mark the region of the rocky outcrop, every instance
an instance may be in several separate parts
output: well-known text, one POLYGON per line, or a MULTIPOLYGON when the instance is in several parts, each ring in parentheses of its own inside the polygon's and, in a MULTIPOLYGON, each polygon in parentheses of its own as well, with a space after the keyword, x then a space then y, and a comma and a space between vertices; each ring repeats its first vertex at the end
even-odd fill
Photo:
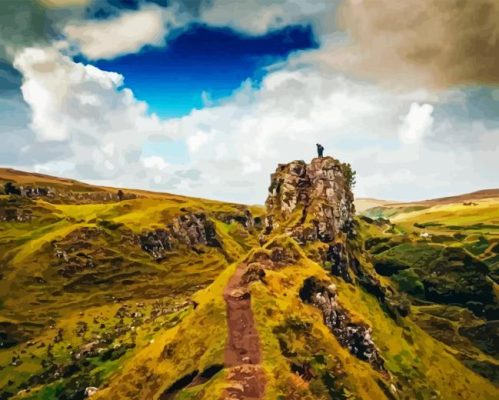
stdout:
POLYGON ((191 247, 198 245, 203 245, 211 247, 222 247, 217 237, 214 223, 203 213, 186 213, 177 217, 169 224, 165 228, 161 228, 151 231, 145 232, 139 236, 140 244, 143 250, 151 254, 155 260, 159 260, 165 257, 166 253, 179 245, 185 245, 191 247))
POLYGON ((268 235, 273 232, 283 231, 288 233, 301 244, 317 241, 325 243, 326 250, 322 252, 322 263, 331 265, 331 271, 334 275, 341 276, 346 282, 353 282, 349 271, 354 258, 350 256, 347 240, 355 235, 353 193, 352 195, 348 174, 351 170, 347 164, 343 164, 331 157, 314 158, 308 165, 303 161, 294 161, 288 164, 280 164, 276 171, 271 177, 271 183, 266 203, 267 211, 264 234, 268 235))
POLYGON ((11 196, 7 198, 0 199, 0 221, 11 222, 29 222, 34 219, 33 210, 35 204, 30 199, 26 199, 15 196, 11 196))
POLYGON ((20 209, 10 208, 0 209, 0 221, 11 222, 28 222, 32 221, 33 217, 31 210, 20 209))
POLYGON ((198 244, 206 245, 212 247, 220 247, 220 244, 217 238, 216 233, 215 226, 213 222, 207 218, 206 214, 202 213, 190 213, 188 214, 184 214, 174 219, 173 223, 170 225, 170 229, 177 240, 184 244, 191 246, 198 244))
POLYGON ((341 232, 349 234, 353 233, 353 219, 355 211, 353 201, 353 196, 343 164, 331 157, 314 158, 309 165, 302 161, 294 161, 288 164, 280 164, 276 171, 271 177, 271 183, 266 204, 268 214, 266 220, 266 230, 267 234, 280 227, 291 233, 301 243, 317 240, 328 242, 332 240, 341 232))
POLYGON ((243 209, 240 213, 230 212, 219 212, 214 214, 215 218, 225 223, 226 224, 230 224, 234 222, 238 223, 246 229, 250 229, 254 228, 258 221, 255 221, 249 209, 243 209))
MULTIPOLYGON (((53 249, 54 259, 53 266, 58 268, 58 274, 64 277, 68 278, 82 271, 95 268, 93 256, 88 252, 92 247, 91 242, 97 240, 106 234, 100 227, 83 227, 70 232, 62 241, 52 241, 51 244, 53 249)), ((41 280, 39 283, 43 283, 41 280)))
POLYGON ((54 203, 71 204, 80 204, 109 202, 113 202, 134 199, 138 197, 136 194, 127 192, 120 190, 113 192, 106 190, 97 190, 99 189, 85 191, 81 190, 83 188, 74 188, 59 186, 55 187, 30 185, 18 186, 12 182, 5 182, 3 189, 3 194, 14 196, 18 196, 27 199, 38 199, 42 198, 46 201, 54 203))
POLYGON ((356 237, 356 224, 354 220, 355 211, 351 186, 352 170, 348 164, 344 164, 331 157, 314 158, 309 165, 303 161, 294 161, 288 164, 281 164, 271 176, 271 183, 266 203, 267 211, 263 238, 274 232, 284 232, 289 234, 301 245, 313 242, 321 242, 320 246, 314 245, 316 253, 308 255, 330 269, 331 274, 339 277, 349 283, 356 283, 379 300, 385 310, 394 318, 407 315, 410 311, 408 303, 389 287, 384 287, 375 275, 359 261, 360 247, 356 237))
POLYGON ((329 285, 319 281, 312 276, 305 281, 300 291, 300 296, 303 301, 312 304, 320 310, 325 324, 336 337, 340 344, 348 349, 350 353, 362 360, 366 361, 375 369, 381 372, 386 372, 383 359, 381 357, 371 335, 371 328, 366 324, 357 323, 353 322, 348 312, 338 303, 336 289, 335 285, 329 285))

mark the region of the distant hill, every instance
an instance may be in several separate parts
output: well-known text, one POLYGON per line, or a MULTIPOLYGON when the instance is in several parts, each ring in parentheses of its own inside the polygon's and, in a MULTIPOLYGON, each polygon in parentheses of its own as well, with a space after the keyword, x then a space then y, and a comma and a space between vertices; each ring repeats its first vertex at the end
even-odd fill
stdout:
MULTIPOLYGON (((95 185, 72 179, 64 178, 33 172, 22 171, 10 168, 0 168, 0 194, 3 194, 5 182, 13 182, 19 187, 23 186, 29 188, 42 187, 51 189, 64 197, 63 202, 71 201, 71 197, 76 197, 75 202, 84 201, 85 193, 90 197, 94 197, 94 199, 88 201, 96 201, 98 197, 108 196, 108 199, 114 198, 120 190, 128 197, 167 199, 174 200, 198 200, 215 204, 222 204, 226 202, 216 200, 202 199, 190 196, 185 196, 162 192, 158 192, 149 190, 126 188, 103 186, 95 185)), ((258 205, 253 208, 259 208, 258 205)))
POLYGON ((473 206, 475 203, 486 200, 499 200, 499 189, 487 189, 469 193, 439 198, 418 201, 404 202, 397 202, 374 199, 365 199, 361 198, 356 200, 356 205, 357 213, 365 215, 374 218, 384 217, 385 218, 393 217, 398 214, 424 210, 436 206, 441 206, 445 205, 458 204, 466 206, 473 206))
POLYGON ((429 204, 433 205, 442 204, 449 204, 459 202, 466 202, 475 200, 479 200, 495 198, 499 198, 499 187, 494 189, 486 189, 464 194, 439 198, 420 201, 415 203, 424 204, 429 204))
POLYGON ((374 207, 385 206, 383 205, 393 204, 393 201, 388 200, 384 200, 372 198, 357 198, 354 202, 357 214, 360 214, 369 209, 374 207))
POLYGON ((41 185, 61 187, 65 187, 77 190, 85 189, 90 190, 95 190, 96 186, 70 179, 56 177, 39 173, 22 171, 9 168, 0 168, 0 184, 9 181, 19 184, 17 185, 41 185))

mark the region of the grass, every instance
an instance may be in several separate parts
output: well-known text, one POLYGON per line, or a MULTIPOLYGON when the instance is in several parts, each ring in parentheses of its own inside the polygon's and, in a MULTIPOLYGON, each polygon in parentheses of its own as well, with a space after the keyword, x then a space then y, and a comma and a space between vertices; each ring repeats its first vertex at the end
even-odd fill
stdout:
POLYGON ((439 256, 442 251, 442 247, 424 243, 404 243, 389 249, 381 253, 380 258, 385 258, 394 259, 402 263, 409 265, 414 268, 426 268, 435 258, 439 256))
MULTIPOLYGON (((20 207, 31 211, 33 219, 27 222, 0 222, 0 262, 2 266, 0 284, 0 322, 7 321, 28 336, 31 346, 25 342, 8 349, 0 349, 0 390, 16 393, 30 377, 42 374, 46 369, 41 363, 47 359, 47 345, 53 344, 54 362, 61 366, 71 363, 70 351, 100 337, 115 336, 110 346, 135 342, 137 347, 128 349, 119 359, 102 362, 89 358, 90 364, 75 374, 53 382, 44 378, 32 391, 32 398, 53 398, 74 389, 74 380, 101 385, 123 369, 126 360, 140 359, 143 349, 174 337, 174 332, 179 331, 178 341, 183 352, 196 351, 196 347, 182 342, 191 325, 196 326, 185 307, 185 302, 214 282, 227 267, 256 243, 256 232, 239 229, 236 223, 226 224, 217 218, 224 215, 241 215, 246 208, 240 205, 157 193, 137 192, 137 198, 118 202, 73 204, 71 198, 64 205, 58 200, 38 200, 1 196, 0 201, 8 207, 20 207), (165 226, 175 217, 187 212, 204 212, 215 223, 222 249, 199 245, 196 251, 183 245, 173 249, 165 260, 157 262, 134 241, 134 235, 165 226), (67 264, 56 257, 53 242, 71 258, 82 260, 92 256, 94 267, 75 270, 68 275, 60 275, 67 264), (147 315, 141 318, 124 318, 122 322, 114 315, 121 306, 147 315), (77 325, 84 322, 88 325, 88 332, 82 337, 76 335, 77 325), (59 328, 64 330, 62 343, 53 342, 59 328), (157 302, 165 313, 153 318, 148 315, 158 309, 157 302), (19 366, 10 365, 12 357, 19 355, 22 362, 19 366), (139 324, 133 340, 128 327, 135 323, 139 324), (116 326, 122 324, 128 329, 122 334, 115 334, 116 326), (185 317, 191 322, 182 326, 185 317), (176 312, 175 307, 181 307, 184 311, 176 312)), ((46 185, 60 190, 91 191, 116 191, 50 178, 36 177, 32 182, 27 175, 18 181, 24 184, 46 185)), ((217 347, 200 334, 198 350, 206 347, 206 354, 200 358, 200 368, 220 359, 225 339, 224 325, 220 324, 217 347)), ((197 329, 204 335, 212 334, 202 327, 212 321, 224 320, 223 300, 202 306, 195 313, 207 311, 197 329)), ((261 216, 262 207, 250 206, 251 213, 261 216)), ((189 361, 176 365, 180 370, 189 368, 189 361)), ((171 370, 176 363, 171 360, 164 363, 171 370)), ((168 376, 171 382, 177 378, 175 373, 168 376)))
MULTIPOLYGON (((465 307, 428 302, 422 294, 420 271, 424 271, 449 247, 457 247, 488 263, 490 269, 497 265, 497 225, 499 218, 497 203, 477 200, 478 206, 453 205, 393 207, 388 211, 380 208, 375 215, 392 217, 393 224, 360 222, 356 248, 371 238, 383 238, 382 242, 371 248, 380 251, 375 256, 395 259, 411 267, 388 277, 375 275, 387 288, 408 292, 414 302, 412 314, 405 318, 391 318, 377 299, 359 286, 330 275, 320 263, 325 244, 309 244, 302 249, 284 233, 286 226, 263 249, 259 247, 258 232, 224 217, 244 214, 245 206, 165 194, 126 190, 138 198, 121 201, 93 202, 87 199, 84 205, 41 200, 27 201, 0 196, 1 205, 31 210, 34 217, 30 222, 0 222, 0 261, 3 277, 0 281, 0 322, 7 322, 27 336, 27 340, 8 349, 0 349, 0 391, 16 394, 30 378, 39 377, 31 385, 31 392, 17 395, 12 398, 47 399, 67 398, 83 385, 100 387, 95 399, 156 399, 182 377, 223 363, 227 333, 226 310, 222 292, 239 262, 250 259, 257 252, 269 252, 271 246, 281 246, 293 252, 295 261, 266 271, 265 282, 251 283, 252 307, 263 351, 263 367, 267 381, 266 399, 385 399, 392 383, 397 389, 399 398, 422 399, 497 399, 497 387, 480 375, 498 365, 497 361, 460 334, 460 328, 479 328, 487 322, 465 307), (358 359, 342 346, 322 321, 322 315, 316 308, 301 301, 298 294, 304 280, 312 276, 337 285, 339 303, 349 312, 353 321, 369 325, 391 378, 387 380, 367 363, 358 359), (168 225, 175 217, 187 212, 204 212, 214 224, 221 247, 179 245, 167 253, 164 259, 156 261, 140 247, 136 235, 168 225), (58 378, 46 374, 49 344, 52 348, 52 364, 62 369, 75 365, 79 370, 58 378), (73 356, 90 343, 103 339, 100 351, 77 359, 73 356), (55 255, 53 241, 73 260, 67 264, 55 255), (307 377, 294 372, 305 366, 310 367, 313 376, 307 377), (94 267, 79 268, 77 263, 92 257, 94 267), (13 356, 20 357, 21 365, 12 365, 13 356), (423 239, 420 232, 429 232, 433 237, 423 239), (76 270, 65 271, 72 262, 76 270), (60 329, 63 340, 55 341, 60 329)), ((227 383, 226 370, 222 369, 207 382, 180 390, 176 399, 221 399, 227 383)), ((115 194, 116 189, 96 187, 50 177, 22 175, 18 180, 24 184, 46 185, 83 194, 98 191, 115 194)), ((369 255, 355 250, 363 269, 375 274, 369 255)), ((249 210, 257 217, 263 216, 263 207, 251 206, 249 210)), ((0 171, 0 181, 15 178, 15 173, 0 171)), ((295 224, 301 216, 299 209, 287 223, 295 224)))
POLYGON ((426 224, 427 228, 431 230, 442 231, 448 231, 450 227, 460 227, 464 229, 468 228, 475 231, 494 232, 499 224, 499 204, 496 199, 485 199, 476 202, 476 206, 466 206, 461 203, 448 204, 435 206, 416 211, 399 213, 390 219, 393 223, 406 226, 416 224, 426 224))
MULTIPOLYGON (((225 304, 222 293, 224 288, 235 269, 235 264, 228 268, 207 288, 197 293, 193 299, 200 305, 186 316, 179 325, 156 336, 153 342, 146 346, 127 364, 116 378, 112 380, 110 386, 97 394, 96 399, 107 399, 112 392, 113 399, 125 399, 142 397, 155 398, 170 387, 177 379, 196 370, 200 372, 213 365, 223 364, 223 357, 225 341, 227 334, 225 304), (144 380, 144 373, 145 369, 153 375, 153 379, 144 380)), ((189 395, 183 393, 184 398, 189 395)))
MULTIPOLYGON (((478 384, 470 380, 470 369, 476 373, 471 376, 483 375, 496 382, 493 371, 497 368, 497 362, 462 335, 462 330, 480 326, 486 326, 488 317, 494 319, 496 314, 484 310, 497 308, 498 299, 496 290, 493 299, 484 304, 472 302, 464 304, 445 304, 446 300, 458 293, 468 296, 484 292, 497 277, 492 249, 498 238, 499 210, 497 199, 477 200, 473 206, 466 206, 462 203, 427 205, 425 209, 408 211, 401 206, 393 210, 390 232, 386 223, 361 224, 362 241, 380 239, 384 242, 369 249, 376 259, 393 260, 404 264, 409 268, 398 272, 383 280, 389 285, 408 293, 414 302, 412 315, 405 321, 413 323, 410 329, 418 335, 410 334, 414 343, 413 348, 417 348, 417 342, 422 340, 421 332, 436 340, 433 349, 444 347, 445 353, 452 354, 456 369, 464 368, 462 373, 466 375, 468 390, 478 384), (427 299, 427 283, 446 293, 446 297, 427 299), (483 261, 490 267, 488 274, 479 261, 483 261), (428 237, 421 237, 422 232, 429 233, 428 237)), ((428 369, 427 377, 436 370, 444 379, 444 366, 451 361, 443 358, 435 363, 442 365, 428 369)), ((461 394, 461 398, 491 398, 492 392, 479 395, 461 394)), ((456 384, 451 382, 448 389, 438 389, 441 396, 447 395, 456 384)), ((405 357, 401 355, 391 360, 392 368, 405 357)), ((357 308, 364 306, 360 302, 357 308)))

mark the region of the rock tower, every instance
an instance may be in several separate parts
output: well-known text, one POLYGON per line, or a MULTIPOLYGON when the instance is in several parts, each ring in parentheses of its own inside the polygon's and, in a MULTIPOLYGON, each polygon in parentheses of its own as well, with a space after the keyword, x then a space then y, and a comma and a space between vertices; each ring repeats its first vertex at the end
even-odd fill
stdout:
POLYGON ((331 157, 314 158, 309 165, 303 161, 296 161, 286 164, 280 164, 271 176, 271 182, 266 203, 267 211, 266 234, 278 228, 283 228, 301 242, 320 240, 324 242, 329 242, 342 232, 347 234, 352 232, 353 226, 353 218, 355 211, 353 201, 353 196, 347 174, 346 165, 331 157))

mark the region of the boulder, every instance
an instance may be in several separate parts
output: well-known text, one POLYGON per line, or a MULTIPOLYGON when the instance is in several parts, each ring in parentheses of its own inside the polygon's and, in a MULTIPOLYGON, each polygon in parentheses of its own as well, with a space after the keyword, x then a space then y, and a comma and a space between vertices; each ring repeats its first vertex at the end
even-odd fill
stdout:
POLYGON ((85 395, 86 397, 90 397, 94 395, 98 392, 98 388, 90 386, 85 388, 85 395))

